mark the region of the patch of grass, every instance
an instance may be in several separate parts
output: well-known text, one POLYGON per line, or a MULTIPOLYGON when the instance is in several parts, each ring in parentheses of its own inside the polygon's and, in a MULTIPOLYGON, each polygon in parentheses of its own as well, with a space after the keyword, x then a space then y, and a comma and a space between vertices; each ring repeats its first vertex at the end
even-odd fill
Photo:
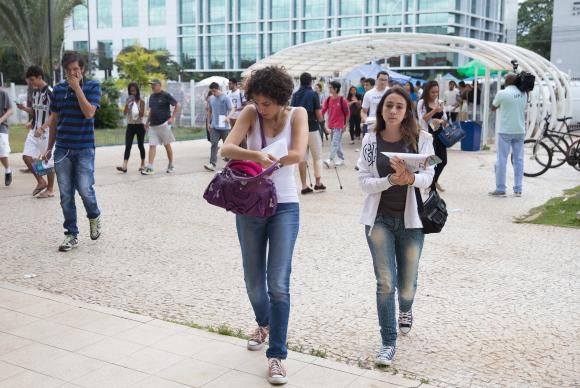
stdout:
POLYGON ((481 148, 482 151, 489 151, 491 149, 489 145, 483 145, 481 148))
MULTIPOLYGON (((124 145, 125 139, 125 128, 105 129, 95 129, 95 140, 97 146, 124 145)), ((9 140, 12 153, 18 153, 22 152, 28 131, 23 125, 11 125, 9 131, 9 140)), ((172 130, 177 141, 201 139, 206 137, 205 129, 201 128, 196 128, 174 127, 172 130)), ((135 138, 134 144, 136 144, 136 140, 135 138)))
POLYGON ((314 349, 314 348, 310 350, 310 355, 321 358, 327 358, 327 354, 325 350, 319 349, 314 349))
POLYGON ((185 322, 173 320, 172 319, 162 318, 164 321, 189 327, 202 330, 205 330, 209 332, 227 336, 239 338, 244 339, 248 339, 248 336, 243 333, 242 329, 236 329, 232 328, 226 324, 223 324, 217 327, 200 325, 192 322, 185 322))
POLYGON ((430 380, 427 378, 421 378, 420 381, 423 384, 430 384, 430 380))
POLYGON ((549 225, 565 227, 580 228, 580 219, 578 219, 576 214, 580 209, 580 186, 564 191, 564 196, 550 199, 545 204, 530 210, 528 214, 518 218, 515 222, 522 223, 527 223, 549 225))

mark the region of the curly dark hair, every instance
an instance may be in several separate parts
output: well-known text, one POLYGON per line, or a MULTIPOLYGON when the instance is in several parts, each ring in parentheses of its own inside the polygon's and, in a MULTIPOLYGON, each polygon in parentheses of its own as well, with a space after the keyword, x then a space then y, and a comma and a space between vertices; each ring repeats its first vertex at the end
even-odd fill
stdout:
POLYGON ((251 100, 260 95, 273 100, 279 105, 283 106, 288 104, 294 88, 293 80, 283 67, 273 66, 269 66, 264 68, 253 71, 250 76, 245 85, 247 98, 251 100))
POLYGON ((413 150, 417 151, 417 141, 420 131, 415 118, 412 107, 412 101, 408 93, 400 86, 395 86, 391 88, 384 94, 377 107, 376 114, 376 122, 375 131, 378 133, 386 129, 386 123, 383 114, 383 107, 388 96, 392 94, 396 94, 402 97, 406 103, 406 110, 404 118, 401 124, 401 131, 402 137, 405 141, 406 144, 411 146, 413 150))

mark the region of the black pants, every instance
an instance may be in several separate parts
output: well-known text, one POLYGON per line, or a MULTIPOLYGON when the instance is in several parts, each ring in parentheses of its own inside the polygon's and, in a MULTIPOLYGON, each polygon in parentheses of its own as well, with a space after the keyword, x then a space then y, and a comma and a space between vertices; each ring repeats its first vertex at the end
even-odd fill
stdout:
POLYGON ((349 119, 349 130, 350 136, 352 141, 354 141, 355 137, 360 137, 361 133, 361 116, 359 115, 351 115, 349 119))
POLYGON ((125 140, 125 145, 124 160, 129 160, 130 154, 134 139, 135 135, 137 136, 138 146, 140 152, 141 160, 145 160, 145 146, 144 148, 145 129, 144 124, 128 124, 127 126, 125 140))
POLYGON ((435 166, 435 173, 431 187, 434 188, 441 174, 447 163, 447 148, 439 139, 437 135, 439 131, 432 133, 433 137, 433 142, 435 155, 439 157, 443 161, 435 166))
POLYGON ((458 113, 459 112, 449 112, 449 116, 452 122, 456 122, 457 121, 458 113))

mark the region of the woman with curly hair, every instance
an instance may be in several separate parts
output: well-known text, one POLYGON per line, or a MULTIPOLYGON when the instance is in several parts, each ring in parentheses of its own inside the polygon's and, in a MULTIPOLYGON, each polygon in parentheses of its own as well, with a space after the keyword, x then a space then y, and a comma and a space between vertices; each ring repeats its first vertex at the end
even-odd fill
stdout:
POLYGON ((360 185, 365 195, 361 223, 365 225, 365 234, 372 258, 376 281, 376 302, 382 342, 375 359, 376 364, 386 366, 391 364, 395 356, 397 336, 397 317, 399 332, 403 335, 409 334, 413 323, 412 308, 417 286, 418 267, 424 240, 423 226, 418 213, 416 190, 430 187, 434 173, 433 166, 415 173, 408 172, 403 159, 386 157, 382 152, 433 154, 432 135, 418 129, 412 108, 412 102, 409 94, 400 87, 393 87, 386 92, 377 106, 375 131, 364 137, 358 164, 360 185), (396 293, 398 297, 398 318, 396 311, 396 293))
POLYGON ((261 350, 269 335, 269 346, 266 353, 269 368, 268 381, 273 384, 284 384, 289 380, 282 362, 287 356, 286 344, 290 306, 290 277, 293 251, 299 228, 299 204, 295 179, 295 166, 305 155, 308 138, 307 111, 301 107, 289 107, 288 103, 293 89, 293 81, 283 68, 271 66, 253 72, 246 84, 246 95, 253 103, 245 106, 222 147, 221 155, 229 159, 255 161, 265 169, 278 161, 283 167, 271 174, 276 188, 278 203, 276 214, 266 218, 236 215, 236 226, 241 249, 246 289, 258 326, 248 340, 247 346, 248 350, 261 350), (285 138, 288 147, 288 154, 279 160, 274 156, 262 151, 261 130, 265 136, 267 145, 285 138), (239 146, 245 139, 247 143, 247 150, 239 146))

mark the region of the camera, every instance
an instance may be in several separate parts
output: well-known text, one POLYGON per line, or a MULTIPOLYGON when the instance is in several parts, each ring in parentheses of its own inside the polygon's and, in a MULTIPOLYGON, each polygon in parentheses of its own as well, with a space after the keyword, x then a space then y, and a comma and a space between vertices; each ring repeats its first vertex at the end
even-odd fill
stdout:
POLYGON ((513 70, 516 75, 516 79, 514 85, 521 91, 525 93, 529 93, 534 89, 535 81, 535 76, 528 72, 522 71, 518 71, 519 64, 517 60, 513 59, 511 63, 513 67, 513 70))

